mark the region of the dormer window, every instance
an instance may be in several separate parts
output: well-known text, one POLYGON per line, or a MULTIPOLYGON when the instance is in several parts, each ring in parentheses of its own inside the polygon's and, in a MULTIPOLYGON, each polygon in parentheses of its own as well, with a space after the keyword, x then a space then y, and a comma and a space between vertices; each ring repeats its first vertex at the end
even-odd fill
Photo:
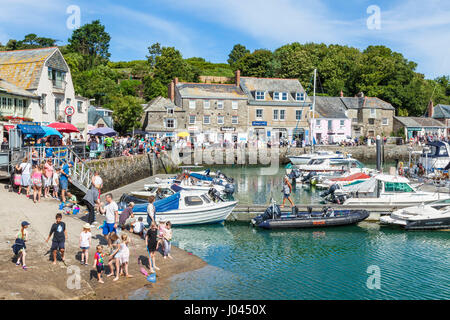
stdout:
POLYGON ((303 101, 305 100, 305 96, 304 93, 298 92, 297 92, 295 97, 296 99, 296 101, 303 101))
POLYGON ((174 109, 172 108, 167 108, 167 114, 173 114, 174 113, 174 109))
POLYGON ((273 98, 274 100, 283 101, 287 101, 287 92, 274 92, 273 98))
POLYGON ((255 98, 257 100, 265 100, 265 92, 263 91, 256 91, 255 98))

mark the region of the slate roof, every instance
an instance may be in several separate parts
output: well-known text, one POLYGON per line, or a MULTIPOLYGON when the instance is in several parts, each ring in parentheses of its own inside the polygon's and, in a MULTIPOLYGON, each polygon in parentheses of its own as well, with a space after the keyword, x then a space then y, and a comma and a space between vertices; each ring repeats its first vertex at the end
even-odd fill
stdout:
POLYGON ((195 83, 177 83, 176 88, 182 98, 194 98, 225 99, 247 99, 247 97, 240 87, 233 84, 217 84, 195 83))
POLYGON ((263 78, 251 77, 240 77, 240 86, 247 96, 250 104, 265 105, 287 105, 300 106, 309 104, 311 101, 298 79, 263 78), (288 100, 286 101, 273 100, 273 92, 288 92, 288 100), (255 100, 256 91, 266 91, 265 100, 255 100), (305 94, 306 101, 298 101, 294 98, 297 92, 305 94))
POLYGON ((44 63, 47 59, 49 57, 59 50, 57 47, 51 47, 45 48, 24 50, 6 51, 0 51, 0 77, 18 87, 25 89, 36 89, 39 83, 41 73, 44 63))
POLYGON ((7 93, 12 95, 21 96, 29 98, 39 99, 40 98, 36 95, 28 91, 18 87, 11 83, 0 78, 0 93, 7 93))
POLYGON ((431 116, 435 119, 449 119, 450 117, 450 105, 445 105, 439 104, 435 106, 433 110, 433 116, 431 116))
POLYGON ((321 118, 338 119, 344 119, 348 118, 346 114, 346 109, 345 105, 339 97, 330 97, 316 96, 315 112, 319 114, 321 118))
POLYGON ((441 122, 433 118, 427 117, 400 117, 396 116, 393 118, 400 122, 403 126, 408 127, 445 127, 445 125, 441 122))
POLYGON ((144 112, 167 112, 167 108, 172 108, 176 111, 182 111, 182 108, 175 105, 170 99, 162 97, 163 96, 158 96, 150 101, 148 104, 143 104, 144 112))
POLYGON ((389 110, 395 110, 395 108, 389 103, 383 100, 376 97, 336 97, 338 98, 342 100, 342 101, 345 105, 347 109, 354 109, 369 108, 389 110))

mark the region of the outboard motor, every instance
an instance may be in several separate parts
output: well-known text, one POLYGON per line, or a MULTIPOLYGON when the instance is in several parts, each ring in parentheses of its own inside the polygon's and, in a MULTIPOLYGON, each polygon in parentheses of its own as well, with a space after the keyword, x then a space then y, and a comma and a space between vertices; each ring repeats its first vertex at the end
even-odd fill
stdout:
POLYGON ((312 172, 314 171, 310 172, 306 175, 306 176, 302 178, 302 182, 304 182, 302 183, 310 181, 312 177, 314 177, 316 174, 316 172, 312 172))
POLYGON ((337 184, 333 184, 329 189, 321 193, 320 196, 324 198, 329 195, 334 193, 338 188, 339 190, 339 185, 337 184))
POLYGON ((228 195, 232 195, 234 193, 235 189, 235 185, 230 183, 226 184, 225 187, 224 192, 228 195))
POLYGON ((205 175, 208 176, 210 175, 210 169, 209 168, 205 170, 205 175))
POLYGON ((221 201, 223 202, 224 200, 221 196, 219 192, 215 188, 211 188, 208 192, 208 195, 212 198, 214 202, 221 201))
POLYGON ((275 204, 268 207, 267 207, 264 213, 258 216, 253 219, 255 225, 257 225, 269 219, 277 218, 281 217, 281 211, 279 206, 275 204))
POLYGON ((296 179, 300 177, 301 175, 300 171, 297 169, 292 169, 288 176, 291 179, 296 179))

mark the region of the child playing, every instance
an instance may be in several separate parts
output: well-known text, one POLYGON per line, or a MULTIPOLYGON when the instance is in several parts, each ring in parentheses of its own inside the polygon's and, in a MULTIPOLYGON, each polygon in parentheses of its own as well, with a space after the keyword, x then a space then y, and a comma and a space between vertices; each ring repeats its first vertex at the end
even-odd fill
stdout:
POLYGON ((128 245, 130 241, 130 240, 126 234, 122 234, 121 238, 122 242, 120 244, 119 254, 119 258, 120 268, 122 269, 122 273, 128 278, 132 278, 133 276, 128 273, 129 254, 129 250, 128 245))
POLYGON ((97 251, 94 257, 94 262, 93 267, 96 268, 97 272, 97 276, 99 284, 100 283, 104 283, 101 277, 102 272, 104 269, 104 262, 103 257, 104 259, 104 255, 102 252, 103 248, 100 244, 96 247, 97 251))
POLYGON ((133 233, 136 234, 141 235, 139 236, 143 237, 144 227, 143 218, 141 217, 139 217, 137 222, 133 223, 132 225, 133 229, 133 233))
POLYGON ((159 270, 161 270, 156 266, 155 261, 155 255, 157 244, 157 232, 158 230, 155 222, 153 221, 152 220, 151 226, 146 235, 147 248, 149 252, 150 256, 150 273, 155 273, 154 269, 159 270))
POLYGON ((169 221, 167 221, 165 231, 163 235, 164 247, 164 260, 167 257, 171 259, 173 259, 171 255, 170 256, 171 249, 172 231, 171 226, 171 222, 169 221))
POLYGON ((59 184, 59 180, 60 168, 57 168, 55 172, 53 173, 52 180, 53 193, 52 194, 53 198, 58 199, 59 184))
POLYGON ((41 195, 42 181, 42 174, 41 169, 38 165, 33 165, 32 173, 31 177, 33 188, 33 199, 34 203, 39 202, 40 202, 41 195))
POLYGON ((112 281, 116 281, 119 279, 120 267, 120 252, 119 254, 120 246, 120 241, 118 236, 115 232, 111 232, 112 249, 110 254, 109 257, 108 265, 110 269, 110 273, 106 276, 109 277, 115 275, 115 277, 112 281), (114 274, 114 269, 113 265, 115 265, 115 272, 114 274))
POLYGON ((162 246, 162 250, 164 250, 164 243, 163 238, 165 231, 165 229, 166 225, 164 221, 160 221, 159 223, 158 230, 158 243, 156 249, 157 251, 161 245, 162 246))
POLYGON ((90 231, 91 227, 89 223, 87 223, 83 226, 83 230, 80 235, 79 245, 81 250, 82 250, 81 259, 81 264, 88 265, 89 247, 90 249, 92 235, 90 231))
POLYGON ((26 251, 26 245, 25 243, 28 239, 28 234, 27 229, 30 224, 26 221, 21 222, 21 229, 17 235, 15 244, 13 246, 13 250, 16 255, 18 255, 17 261, 16 262, 16 266, 20 266, 21 262, 22 264, 22 268, 23 270, 27 270, 26 261, 25 263, 26 251))

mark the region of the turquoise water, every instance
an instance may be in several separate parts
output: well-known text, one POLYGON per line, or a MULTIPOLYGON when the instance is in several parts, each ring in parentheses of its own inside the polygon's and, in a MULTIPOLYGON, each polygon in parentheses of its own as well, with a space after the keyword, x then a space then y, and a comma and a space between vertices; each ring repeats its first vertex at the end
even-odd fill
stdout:
MULTIPOLYGON (((210 265, 202 269, 174 276, 171 280, 171 290, 157 298, 186 299, 450 299, 450 232, 408 232, 382 227, 377 224, 364 222, 356 226, 321 229, 278 231, 259 230, 251 228, 248 224, 230 223, 215 225, 174 228, 174 244, 203 258, 210 265), (380 273, 380 289, 371 289, 366 285, 369 278, 368 268, 377 268, 380 273)), ((257 168, 222 168, 223 172, 235 178, 238 190, 234 196, 242 203, 266 204, 272 194, 277 201, 281 200, 281 185, 284 169, 280 169, 275 175, 260 176, 257 168)), ((320 201, 318 194, 313 190, 299 188, 293 195, 295 203, 308 203, 320 201)))

